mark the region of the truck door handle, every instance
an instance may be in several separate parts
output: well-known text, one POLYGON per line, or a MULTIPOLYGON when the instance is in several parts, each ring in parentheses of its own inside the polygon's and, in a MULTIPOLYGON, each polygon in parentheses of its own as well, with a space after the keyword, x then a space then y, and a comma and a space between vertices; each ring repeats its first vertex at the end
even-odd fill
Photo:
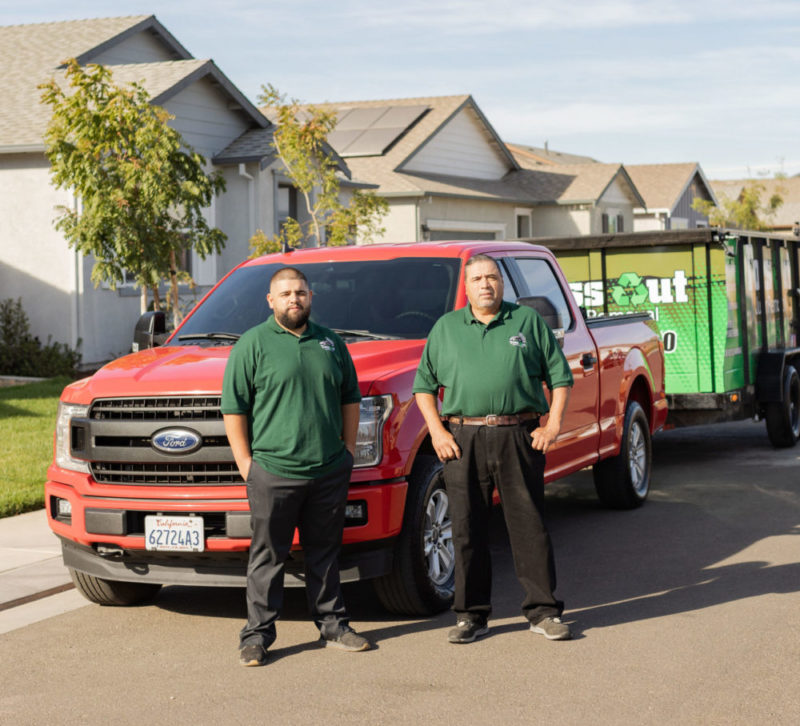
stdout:
POLYGON ((581 364, 584 369, 589 369, 593 367, 597 362, 597 358, 591 353, 585 353, 581 359, 581 364))

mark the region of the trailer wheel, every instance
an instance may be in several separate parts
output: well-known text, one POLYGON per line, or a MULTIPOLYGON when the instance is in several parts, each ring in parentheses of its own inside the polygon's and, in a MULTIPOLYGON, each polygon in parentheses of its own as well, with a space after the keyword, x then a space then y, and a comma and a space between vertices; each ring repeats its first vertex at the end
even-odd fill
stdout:
POLYGON ((442 465, 435 457, 419 456, 409 477, 403 525, 395 547, 392 572, 373 581, 376 594, 385 608, 394 613, 412 615, 428 615, 442 611, 451 606, 454 590, 454 553, 449 503, 442 476, 442 465))
POLYGON ((784 372, 783 389, 783 401, 766 404, 765 413, 767 432, 771 443, 776 447, 793 447, 800 438, 800 377, 795 367, 791 365, 787 365, 784 372))
POLYGON ((649 492, 652 455, 649 422, 641 406, 636 401, 630 401, 626 411, 620 450, 618 455, 604 460, 594 465, 593 475, 596 492, 601 502, 607 506, 618 509, 630 509, 642 506, 649 492))
POLYGON ((128 606, 151 600, 158 592, 162 586, 156 583, 117 581, 103 579, 69 568, 69 573, 76 588, 85 598, 94 603, 106 606, 128 606))

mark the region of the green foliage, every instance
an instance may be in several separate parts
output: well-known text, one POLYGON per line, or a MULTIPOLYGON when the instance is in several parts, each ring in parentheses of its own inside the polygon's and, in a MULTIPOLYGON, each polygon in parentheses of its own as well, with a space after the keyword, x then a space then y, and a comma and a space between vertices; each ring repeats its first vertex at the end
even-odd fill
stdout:
POLYGON ((142 288, 156 288, 161 280, 169 280, 177 304, 177 271, 175 261, 182 251, 192 249, 202 258, 222 250, 226 238, 220 229, 210 227, 202 214, 215 195, 224 190, 224 181, 219 173, 205 174, 205 159, 185 144, 179 133, 167 124, 173 117, 162 108, 151 104, 146 90, 136 83, 124 88, 114 84, 109 69, 95 64, 82 67, 73 59, 66 62, 67 91, 54 79, 40 85, 42 101, 54 111, 45 136, 47 156, 51 163, 52 180, 58 188, 73 189, 80 202, 79 210, 62 206, 56 224, 71 246, 96 260, 91 276, 96 286, 105 281, 113 288, 123 281, 127 269, 142 288))
POLYGON ((388 211, 388 202, 372 192, 355 191, 347 207, 339 199, 340 183, 337 173, 337 165, 326 138, 336 125, 336 114, 314 106, 301 107, 297 100, 289 100, 274 87, 264 85, 258 101, 274 110, 276 124, 273 145, 289 176, 304 199, 310 218, 306 223, 290 218, 277 236, 268 239, 260 230, 249 240, 255 256, 282 248, 284 244, 296 247, 319 244, 323 241, 323 228, 328 245, 343 245, 355 241, 369 241, 385 232, 379 223, 388 211))
POLYGON ((769 198, 762 202, 762 196, 766 194, 766 186, 757 180, 753 180, 744 186, 738 198, 732 199, 722 193, 719 198, 720 206, 716 206, 713 202, 699 198, 695 198, 692 203, 692 208, 708 217, 710 225, 723 227, 727 226, 748 230, 769 230, 770 222, 779 208, 783 203, 783 199, 779 193, 772 194, 769 198))
POLYGON ((51 463, 53 452, 53 434, 59 397, 62 390, 70 379, 59 378, 20 386, 0 388, 0 438, 4 443, 0 450, 0 471, 4 472, 0 480, 0 518, 40 508, 44 505, 44 485, 47 467, 51 463))
POLYGON ((0 374, 39 377, 48 377, 60 375, 74 376, 81 359, 80 353, 59 342, 42 344, 38 337, 32 336, 28 318, 22 307, 21 300, 10 299, 0 300, 0 374))

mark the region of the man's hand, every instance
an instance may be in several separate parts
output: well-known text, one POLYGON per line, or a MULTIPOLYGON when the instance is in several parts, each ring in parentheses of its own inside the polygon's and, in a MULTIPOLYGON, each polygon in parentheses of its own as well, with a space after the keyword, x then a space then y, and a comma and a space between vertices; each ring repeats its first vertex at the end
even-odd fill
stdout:
POLYGON ((560 425, 553 426, 548 422, 547 426, 535 428, 530 435, 532 440, 532 449, 539 450, 544 454, 556 440, 560 430, 560 425))
POLYGON ((441 429, 435 432, 431 432, 431 438, 433 446, 438 457, 443 462, 460 458, 461 451, 452 434, 441 426, 441 429))

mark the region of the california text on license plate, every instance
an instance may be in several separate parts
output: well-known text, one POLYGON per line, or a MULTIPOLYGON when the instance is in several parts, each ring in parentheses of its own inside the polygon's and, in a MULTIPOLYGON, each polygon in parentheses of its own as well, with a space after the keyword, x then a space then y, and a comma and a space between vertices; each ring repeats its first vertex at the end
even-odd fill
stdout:
POLYGON ((203 518, 198 516, 176 516, 146 515, 145 520, 145 542, 147 550, 204 552, 204 535, 203 518))

